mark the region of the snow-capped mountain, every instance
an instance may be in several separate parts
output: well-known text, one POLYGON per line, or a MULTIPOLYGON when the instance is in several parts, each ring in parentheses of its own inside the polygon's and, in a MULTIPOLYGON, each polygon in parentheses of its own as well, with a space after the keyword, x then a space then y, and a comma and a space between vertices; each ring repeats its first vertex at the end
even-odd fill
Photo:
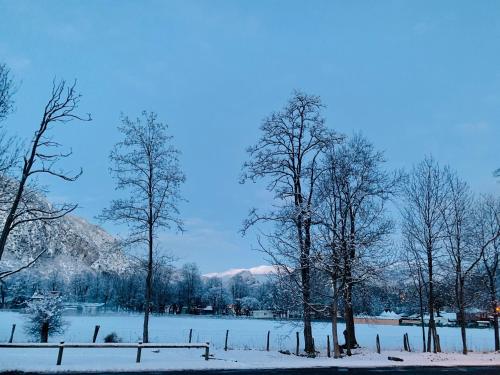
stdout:
POLYGON ((258 266, 246 269, 247 268, 239 268, 231 269, 221 272, 215 272, 202 275, 207 278, 211 278, 216 277, 226 280, 231 278, 237 275, 241 275, 243 277, 247 277, 251 276, 260 281, 266 280, 269 275, 275 274, 275 266, 265 265, 258 266))
POLYGON ((82 271, 104 271, 121 273, 130 265, 130 261, 119 246, 117 239, 112 236, 99 226, 90 223, 84 219, 73 215, 68 215, 60 219, 48 222, 36 221, 23 225, 15 229, 9 237, 6 252, 2 261, 2 268, 12 268, 20 264, 24 264, 45 249, 46 252, 31 269, 42 274, 49 270, 56 270, 63 278, 68 278, 82 271))

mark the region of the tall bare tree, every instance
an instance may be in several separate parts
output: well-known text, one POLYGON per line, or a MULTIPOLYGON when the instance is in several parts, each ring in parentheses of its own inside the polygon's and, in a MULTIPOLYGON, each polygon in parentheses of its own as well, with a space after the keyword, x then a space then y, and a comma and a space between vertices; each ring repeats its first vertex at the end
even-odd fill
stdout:
POLYGON ((167 132, 167 125, 158 121, 156 113, 143 112, 142 117, 135 120, 126 117, 122 117, 122 124, 119 129, 123 136, 122 140, 116 144, 111 152, 110 157, 112 164, 111 171, 117 183, 117 189, 127 192, 127 198, 113 200, 109 208, 105 209, 101 215, 102 219, 109 220, 129 225, 130 233, 126 241, 129 244, 145 244, 147 248, 147 271, 144 304, 143 342, 149 342, 148 328, 153 284, 153 253, 157 246, 156 241, 159 230, 173 228, 182 230, 182 222, 179 218, 178 204, 181 199, 180 186, 185 181, 185 177, 179 165, 179 151, 171 144, 172 138, 167 132))
POLYGON ((15 92, 15 88, 13 79, 9 68, 4 63, 0 63, 0 122, 3 120, 12 112, 14 103, 13 96, 15 92))
MULTIPOLYGON (((12 187, 12 178, 11 174, 18 163, 21 150, 18 140, 8 135, 3 126, 0 130, 0 205, 5 206, 9 204, 8 195, 12 187)), ((10 70, 5 64, 0 64, 0 123, 5 120, 10 113, 12 113, 14 106, 14 96, 16 89, 10 70)))
POLYGON ((344 303, 344 315, 346 323, 346 343, 347 353, 350 354, 350 349, 357 346, 354 323, 353 302, 353 288, 356 284, 364 282, 377 276, 390 262, 388 237, 393 228, 393 222, 386 215, 387 201, 396 195, 402 173, 389 173, 383 169, 385 161, 382 153, 375 150, 372 144, 359 134, 355 134, 344 144, 336 148, 330 149, 325 160, 325 168, 318 191, 318 206, 323 207, 320 221, 325 234, 321 237, 328 239, 324 247, 329 255, 322 258, 325 260, 329 259, 328 269, 334 289, 341 277, 342 292, 344 303))
POLYGON ((446 202, 443 207, 444 235, 444 246, 448 254, 449 261, 448 266, 450 274, 454 276, 455 298, 455 302, 458 312, 458 319, 461 329, 461 334, 463 354, 467 354, 466 323, 465 309, 467 305, 465 289, 469 276, 481 259, 484 248, 478 248, 472 245, 473 214, 474 198, 467 183, 459 178, 456 173, 447 168, 445 171, 446 190, 447 194, 446 202))
POLYGON ((320 160, 324 151, 329 143, 338 141, 338 137, 327 130, 322 113, 323 105, 319 97, 295 91, 283 110, 273 113, 262 122, 260 138, 256 144, 248 149, 250 160, 244 163, 243 169, 242 182, 249 180, 254 181, 262 179, 268 182, 267 190, 273 193, 276 204, 264 214, 253 209, 244 224, 244 232, 257 223, 262 222, 275 223, 280 233, 267 233, 267 239, 281 246, 265 249, 274 264, 278 265, 282 271, 297 270, 288 275, 296 284, 301 293, 303 314, 305 351, 310 355, 315 355, 311 323, 312 308, 311 303, 311 259, 313 215, 313 199, 318 179, 321 174, 320 167, 320 160))
MULTIPOLYGON (((53 140, 52 133, 57 126, 74 120, 89 121, 90 115, 82 116, 76 113, 81 96, 75 91, 76 83, 69 85, 63 80, 58 83, 54 82, 50 97, 44 109, 40 123, 20 164, 20 172, 3 178, 4 187, 2 197, 2 208, 6 215, 0 236, 0 261, 4 253, 10 233, 19 226, 37 221, 47 222, 58 219, 73 211, 78 206, 74 204, 46 205, 41 203, 39 197, 39 190, 35 185, 33 180, 36 176, 45 175, 51 176, 64 181, 75 181, 81 175, 82 171, 74 173, 62 170, 58 166, 58 162, 69 157, 73 153, 61 151, 62 145, 53 140)), ((38 254, 25 265, 16 270, 4 272, 0 277, 4 278, 30 266, 42 255, 38 254)))
POLYGON ((429 322, 427 342, 427 351, 437 351, 436 342, 437 335, 434 312, 435 304, 435 264, 442 254, 442 242, 445 232, 445 225, 442 214, 446 201, 446 182, 443 170, 433 158, 426 158, 413 168, 403 188, 405 205, 402 214, 402 229, 404 237, 419 254, 425 265, 426 286, 428 299, 429 322))
POLYGON ((499 300, 497 286, 499 276, 500 258, 500 198, 491 195, 487 195, 480 198, 475 211, 474 239, 474 246, 483 250, 481 256, 485 274, 485 283, 489 298, 491 313, 493 317, 493 325, 495 349, 496 351, 500 350, 499 324, 498 320, 499 316, 499 300))

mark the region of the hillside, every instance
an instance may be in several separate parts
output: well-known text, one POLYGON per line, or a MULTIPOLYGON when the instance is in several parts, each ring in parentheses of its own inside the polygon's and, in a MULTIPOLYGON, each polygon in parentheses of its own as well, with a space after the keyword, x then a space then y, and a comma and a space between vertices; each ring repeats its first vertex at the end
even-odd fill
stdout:
POLYGON ((2 262, 2 268, 9 268, 25 263, 46 248, 46 252, 29 272, 35 272, 43 274, 55 269, 64 278, 68 279, 79 272, 92 270, 122 273, 128 266, 130 261, 120 248, 116 239, 99 226, 90 223, 84 219, 73 215, 68 215, 61 219, 45 223, 40 221, 33 222, 19 227, 12 233, 8 241, 6 253, 2 262))

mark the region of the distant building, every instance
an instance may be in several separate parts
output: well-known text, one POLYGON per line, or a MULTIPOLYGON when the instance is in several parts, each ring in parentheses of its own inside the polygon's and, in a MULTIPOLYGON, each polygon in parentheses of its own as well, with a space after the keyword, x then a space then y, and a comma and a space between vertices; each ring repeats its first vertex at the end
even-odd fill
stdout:
POLYGON ((354 316, 354 322, 360 324, 365 324, 386 325, 399 325, 401 321, 401 315, 397 314, 394 311, 386 310, 377 316, 354 316))
POLYGON ((407 316, 403 316, 400 321, 400 324, 403 325, 421 325, 422 321, 421 320, 420 314, 414 314, 407 316))
POLYGON ((70 303, 64 303, 63 306, 65 311, 69 311, 87 315, 94 315, 104 311, 105 307, 104 303, 77 302, 72 302, 70 303))
POLYGON ((60 292, 58 291, 51 291, 46 294, 39 293, 38 291, 35 291, 33 295, 32 295, 30 299, 33 300, 41 300, 46 298, 49 296, 54 297, 58 297, 60 296, 60 292))
POLYGON ((202 308, 198 307, 195 309, 195 313, 199 315, 212 315, 215 313, 214 308, 210 305, 207 306, 202 308))
MULTIPOLYGON (((452 312, 440 311, 441 312, 436 312, 434 318, 436 325, 441 326, 453 326, 457 325, 457 314, 452 312)), ((425 313, 424 318, 424 322, 427 326, 429 323, 429 315, 425 313)))
POLYGON ((275 316, 274 312, 271 310, 255 310, 251 312, 251 316, 254 318, 261 319, 273 319, 275 316))

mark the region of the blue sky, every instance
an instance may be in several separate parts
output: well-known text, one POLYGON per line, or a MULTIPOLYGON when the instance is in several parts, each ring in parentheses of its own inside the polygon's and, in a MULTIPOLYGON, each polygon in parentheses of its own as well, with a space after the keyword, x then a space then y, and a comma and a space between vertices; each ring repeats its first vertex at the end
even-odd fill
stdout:
MULTIPOLYGON (((272 111, 281 108, 294 88, 323 97, 328 126, 347 134, 360 131, 386 153, 390 168, 409 167, 427 154, 453 166, 479 192, 499 192, 500 185, 493 180, 492 171, 499 167, 500 115, 500 2, 496 1, 88 1, 51 1, 29 2, 0 0, 0 60, 8 64, 21 84, 16 99, 17 110, 5 124, 11 132, 27 137, 36 127, 53 78, 78 79, 82 111, 92 113, 93 121, 87 124, 71 124, 57 133, 57 139, 75 151, 69 166, 82 166, 85 174, 75 184, 48 183, 52 200, 67 200, 80 203, 78 214, 92 221, 114 196, 114 185, 108 173, 108 152, 117 140, 120 111, 134 117, 144 110, 154 110, 170 127, 178 148, 183 152, 182 164, 188 178, 183 191, 189 202, 181 206, 187 232, 182 235, 162 233, 163 244, 184 261, 197 261, 203 272, 220 271, 233 267, 249 267, 265 263, 260 253, 251 250, 254 237, 243 238, 237 233, 250 206, 264 206, 270 200, 262 185, 238 185, 238 178, 246 147, 257 140, 260 120, 272 111)), ((123 229, 105 223, 106 228, 115 234, 123 229)))

